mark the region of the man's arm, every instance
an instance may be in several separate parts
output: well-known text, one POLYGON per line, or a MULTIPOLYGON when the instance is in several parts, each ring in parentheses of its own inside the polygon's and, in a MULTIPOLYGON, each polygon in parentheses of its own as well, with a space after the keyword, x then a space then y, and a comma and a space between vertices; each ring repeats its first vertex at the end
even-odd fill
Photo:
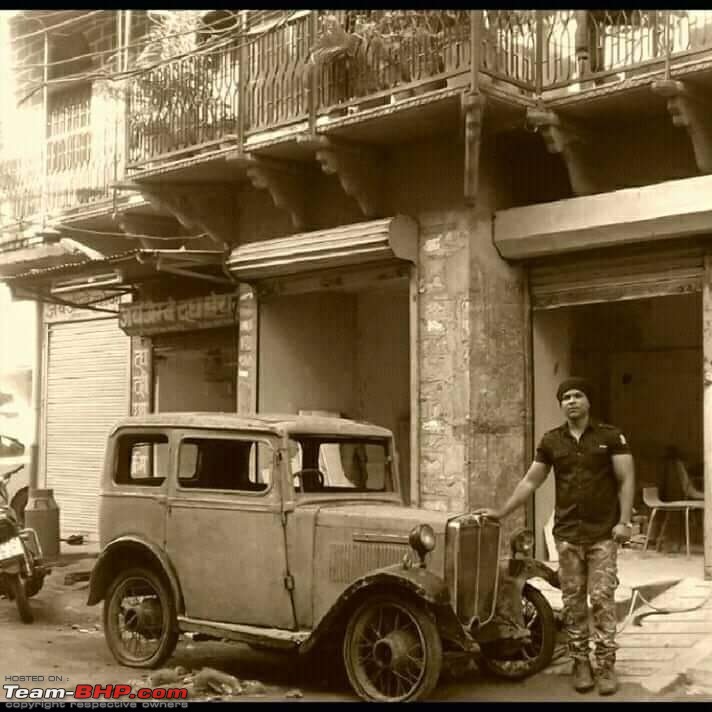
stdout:
MULTIPOLYGON (((627 523, 631 521, 635 487, 634 462, 631 454, 612 454, 612 466, 619 485, 619 489, 618 494, 620 506, 620 523, 627 523)), ((613 536, 616 541, 627 541, 630 537, 631 532, 629 528, 623 526, 619 523, 613 530, 613 536)))
POLYGON ((508 499, 503 506, 497 509, 486 508, 475 510, 475 514, 482 514, 490 518, 498 520, 504 518, 519 507, 525 503, 538 487, 545 481, 550 469, 549 465, 538 461, 534 461, 523 478, 517 485, 512 494, 508 499))

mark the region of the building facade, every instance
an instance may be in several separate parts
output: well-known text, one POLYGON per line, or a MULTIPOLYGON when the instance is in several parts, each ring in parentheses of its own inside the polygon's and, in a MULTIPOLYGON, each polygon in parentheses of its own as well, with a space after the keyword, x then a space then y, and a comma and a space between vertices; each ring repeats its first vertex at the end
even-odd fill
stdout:
MULTIPOLYGON (((705 102, 712 20, 707 12, 631 11, 287 11, 113 12, 44 12, 39 25, 23 12, 12 19, 15 56, 24 136, 38 135, 34 156, 17 156, 7 166, 12 179, 2 195, 4 218, 0 256, 2 276, 18 296, 46 300, 44 483, 60 492, 59 507, 77 513, 65 521, 85 527, 71 477, 89 491, 95 460, 72 466, 55 443, 78 437, 59 417, 86 365, 73 374, 61 365, 82 358, 102 366, 85 398, 105 387, 106 401, 95 406, 106 415, 154 410, 319 411, 369 420, 394 430, 399 444, 402 486, 413 504, 456 512, 504 501, 530 461, 536 437, 559 420, 554 383, 573 371, 591 376, 598 390, 597 411, 629 432, 642 483, 658 482, 664 449, 672 444, 712 477, 711 403, 706 375, 710 357, 706 188, 711 169, 705 102), (65 358, 61 344, 79 351, 65 358)), ((536 528, 541 555, 554 495, 544 487, 527 516, 536 528)))

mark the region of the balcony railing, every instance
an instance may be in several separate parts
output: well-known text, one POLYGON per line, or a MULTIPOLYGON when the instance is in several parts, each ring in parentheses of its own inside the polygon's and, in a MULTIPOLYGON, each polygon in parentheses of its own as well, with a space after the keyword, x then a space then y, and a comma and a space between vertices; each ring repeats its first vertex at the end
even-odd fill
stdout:
POLYGON ((647 10, 539 11, 515 10, 484 10, 473 36, 470 10, 361 11, 322 10, 297 12, 270 29, 248 32, 239 46, 238 41, 219 50, 204 52, 148 71, 131 83, 129 118, 130 165, 139 166, 177 151, 201 149, 233 135, 241 140, 253 133, 349 110, 353 107, 394 101, 452 84, 454 79, 471 71, 473 41, 479 42, 480 72, 535 94, 577 82, 605 80, 608 76, 682 58, 712 47, 712 12, 647 10), (335 52, 331 61, 314 64, 312 50, 329 22, 353 43, 349 51, 335 52))
POLYGON ((50 98, 46 144, 38 145, 36 154, 10 167, 15 179, 0 190, 0 222, 7 223, 8 214, 21 220, 35 213, 49 214, 110 198, 110 186, 124 171, 124 141, 128 141, 128 166, 136 168, 229 141, 245 142, 253 134, 308 122, 313 127, 330 116, 360 111, 375 104, 385 105, 443 87, 464 87, 470 80, 473 57, 479 62, 479 72, 534 97, 575 84, 612 82, 621 77, 694 61, 694 54, 712 50, 712 11, 613 10, 484 10, 475 15, 465 10, 415 10, 406 12, 322 10, 292 12, 274 25, 250 28, 216 45, 138 73, 128 82, 127 107, 104 102, 96 88, 85 85, 50 98), (322 62, 316 61, 314 51, 330 22, 353 44, 322 62))

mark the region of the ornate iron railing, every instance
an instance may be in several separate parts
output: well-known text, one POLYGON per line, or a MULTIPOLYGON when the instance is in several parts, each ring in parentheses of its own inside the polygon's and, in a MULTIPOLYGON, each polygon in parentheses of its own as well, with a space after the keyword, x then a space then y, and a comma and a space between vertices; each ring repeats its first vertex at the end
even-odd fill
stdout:
POLYGON ((252 132, 266 129, 305 118, 309 112, 308 99, 309 79, 307 67, 311 41, 309 29, 311 12, 302 11, 266 30, 257 27, 248 32, 245 45, 246 69, 244 80, 245 86, 245 132, 252 132))
POLYGON ((336 107, 361 101, 365 97, 376 97, 396 91, 403 97, 422 90, 425 83, 433 85, 427 88, 443 87, 447 77, 468 71, 471 54, 470 27, 470 11, 461 10, 397 11, 372 10, 368 11, 322 11, 320 19, 321 26, 335 18, 347 33, 354 38, 354 51, 318 69, 319 100, 318 107, 320 111, 330 111, 336 107))
POLYGON ((25 216, 36 210, 60 210, 109 197, 109 186, 122 173, 124 138, 128 143, 128 163, 133 167, 207 148, 228 140, 240 142, 253 134, 309 120, 313 128, 318 118, 332 112, 357 111, 376 103, 392 102, 449 85, 465 87, 475 56, 481 73, 535 95, 579 82, 615 81, 615 76, 657 69, 665 63, 688 61, 694 53, 712 49, 712 11, 612 10, 483 10, 474 15, 468 10, 323 10, 287 12, 260 25, 245 24, 231 35, 193 53, 137 72, 128 82, 126 106, 115 110, 115 123, 108 129, 94 88, 80 87, 49 99, 47 142, 42 156, 15 167, 17 189, 4 191, 2 212, 7 212, 9 196, 13 215, 25 216), (328 22, 335 22, 341 34, 327 61, 316 61, 315 51, 328 22), (337 46, 346 37, 348 48, 337 46))

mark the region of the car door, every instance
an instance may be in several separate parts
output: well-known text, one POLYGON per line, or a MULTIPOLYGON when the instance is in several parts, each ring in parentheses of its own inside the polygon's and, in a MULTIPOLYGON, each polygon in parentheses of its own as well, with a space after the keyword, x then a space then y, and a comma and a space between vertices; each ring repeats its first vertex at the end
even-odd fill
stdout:
POLYGON ((187 617, 196 619, 288 629, 294 628, 295 623, 286 578, 286 549, 281 513, 279 480, 276 456, 279 442, 271 435, 237 434, 218 431, 186 430, 177 434, 175 473, 169 493, 166 548, 178 576, 184 598, 187 617))

